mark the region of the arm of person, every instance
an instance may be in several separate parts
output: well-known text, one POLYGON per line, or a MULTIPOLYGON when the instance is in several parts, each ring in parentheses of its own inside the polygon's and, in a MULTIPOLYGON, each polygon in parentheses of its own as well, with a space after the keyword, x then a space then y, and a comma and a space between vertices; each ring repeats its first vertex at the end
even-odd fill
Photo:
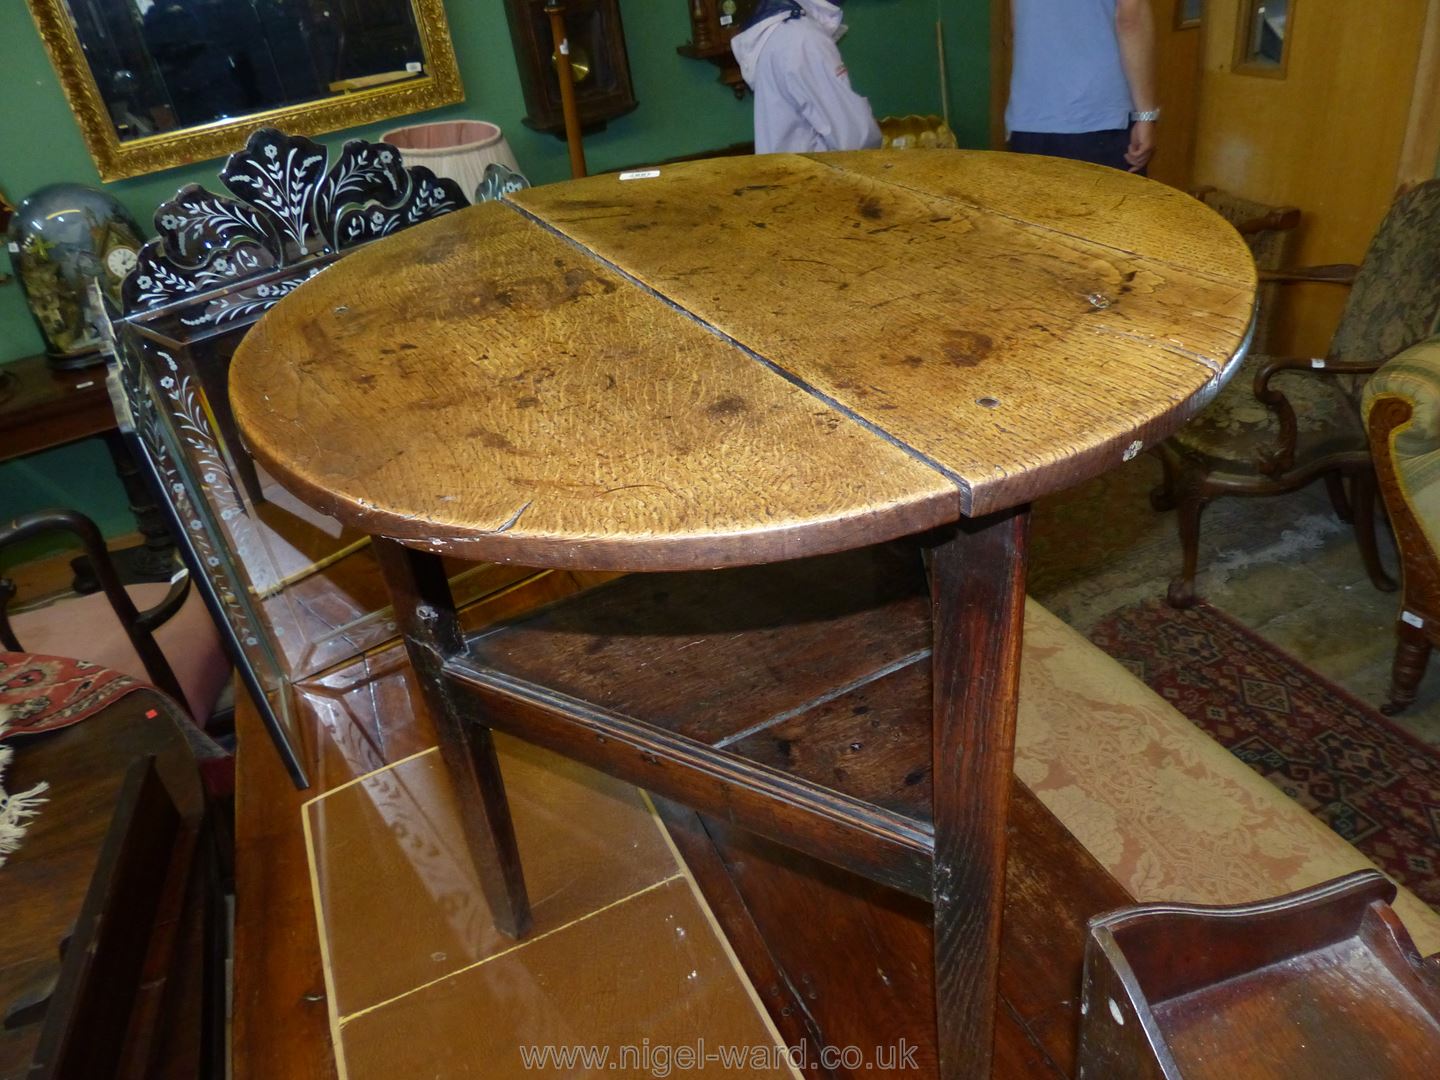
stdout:
MULTIPOLYGON (((1150 0, 1116 0, 1115 26, 1122 64, 1130 90, 1135 111, 1143 112, 1158 109, 1155 63, 1156 48, 1154 18, 1150 0)), ((1155 150, 1157 141, 1156 122, 1138 121, 1131 125, 1130 145, 1125 157, 1131 171, 1138 171, 1147 165, 1155 150)))
POLYGON ((881 134, 868 101, 852 89, 843 59, 834 43, 819 34, 807 33, 801 39, 794 62, 786 76, 786 94, 815 132, 826 150, 877 149, 881 144, 881 134))

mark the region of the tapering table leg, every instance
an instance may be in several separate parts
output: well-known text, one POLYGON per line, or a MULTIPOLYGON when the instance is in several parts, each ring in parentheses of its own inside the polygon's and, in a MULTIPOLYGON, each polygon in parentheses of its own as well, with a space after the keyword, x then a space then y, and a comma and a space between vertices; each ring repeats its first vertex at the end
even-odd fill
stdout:
POLYGON ((1006 832, 1015 735, 1029 509, 1024 507, 957 525, 953 534, 934 549, 931 566, 933 626, 933 754, 935 855, 933 884, 936 1000, 940 1073, 947 1080, 990 1076, 1006 854, 1006 832))
POLYGON ((373 547, 391 594, 396 620, 438 736, 440 752, 454 784, 465 836, 497 929, 513 937, 521 937, 531 928, 531 913, 506 795, 490 729, 462 718, 439 673, 444 660, 463 650, 463 637, 441 558, 381 537, 373 537, 373 547))

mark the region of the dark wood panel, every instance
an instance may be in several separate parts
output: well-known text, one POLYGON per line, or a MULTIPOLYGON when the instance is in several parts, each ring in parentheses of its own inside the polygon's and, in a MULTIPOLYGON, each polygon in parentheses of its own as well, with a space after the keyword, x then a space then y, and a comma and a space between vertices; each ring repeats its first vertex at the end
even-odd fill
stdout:
POLYGON ((825 557, 743 569, 631 576, 471 641, 470 652, 476 664, 705 743, 717 744, 833 695, 836 688, 866 681, 898 661, 930 649, 925 577, 917 546, 896 544, 825 557))
POLYGON ((116 421, 106 388, 104 364, 100 364, 80 371, 54 372, 42 354, 0 365, 0 461, 51 448, 115 429, 116 421))
MULTIPOLYGON (((332 1049, 326 990, 300 808, 315 791, 297 791, 271 743, 255 707, 243 690, 237 690, 236 905, 235 909, 232 1056, 235 1080, 334 1080, 338 1076, 332 1049)), ((302 711, 299 722, 310 727, 314 715, 302 711)), ((307 731, 307 745, 313 748, 315 733, 307 731)))
POLYGON ((823 786, 840 788, 868 802, 918 820, 930 821, 932 804, 929 703, 931 694, 930 656, 926 653, 895 672, 820 704, 813 709, 756 732, 728 747, 733 753, 823 786))
MULTIPOLYGON (((52 785, 41 813, 30 823, 23 845, 9 857, 0 877, 0 1012, 48 987, 61 973, 60 942, 74 930, 98 867, 131 761, 154 755, 158 772, 184 815, 200 815, 202 795, 194 761, 176 715, 158 694, 144 690, 127 694, 97 716, 66 729, 14 741, 16 756, 6 776, 9 791, 23 790, 43 779, 52 785)), ((0 1077, 24 1076, 41 1037, 43 1024, 36 1022, 0 1031, 0 1077)), ((157 970, 152 986, 164 987, 167 971, 157 970)))
POLYGON ((987 1077, 991 1071, 990 1035, 994 1028, 1001 917, 1005 879, 1008 811, 1018 703, 1029 507, 1025 506, 983 519, 961 521, 950 536, 934 547, 931 567, 933 625, 932 730, 934 858, 933 881, 935 968, 940 1067, 946 1077, 987 1077))
POLYGON ((468 715, 484 717, 486 725, 710 813, 723 815, 763 834, 919 895, 928 895, 931 885, 930 865, 933 841, 927 828, 838 792, 827 790, 685 738, 563 698, 531 684, 521 684, 473 666, 463 659, 449 661, 443 669, 449 695, 466 700, 468 715))
MULTIPOLYGON (((901 1075, 937 1076, 929 967, 933 940, 929 905, 713 819, 703 819, 663 799, 656 804, 741 961, 786 1038, 798 1027, 782 1010, 801 1008, 807 1045, 889 1047, 902 1040, 918 1048, 919 1072, 901 1075)), ((999 961, 1000 992, 992 1075, 1010 1079, 1073 1076, 1081 970, 1088 918, 1133 901, 1023 785, 1016 782, 1011 797, 1005 911, 999 961)), ((830 1076, 817 1068, 806 1075, 830 1076)))
POLYGON ((1397 888, 1374 869, 1355 873, 1274 899, 1219 907, 1165 903, 1129 907, 1094 921, 1088 936, 1078 1065, 1085 1075, 1226 1080, 1231 1077, 1322 1076, 1329 1080, 1391 1080, 1440 1074, 1440 970, 1422 959, 1391 905, 1397 888))

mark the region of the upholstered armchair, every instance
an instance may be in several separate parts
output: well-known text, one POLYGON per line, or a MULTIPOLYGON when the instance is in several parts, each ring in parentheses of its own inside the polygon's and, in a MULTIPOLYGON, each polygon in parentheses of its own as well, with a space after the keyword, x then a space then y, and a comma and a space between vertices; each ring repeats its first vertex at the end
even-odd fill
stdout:
POLYGON ((1402 575, 1400 609, 1396 624, 1397 643, 1389 698, 1381 710, 1393 714, 1413 702, 1434 642, 1440 642, 1440 338, 1433 338, 1406 350, 1386 364, 1366 383, 1362 407, 1380 490, 1395 533, 1402 575))
POLYGON ((1440 311, 1440 181, 1428 181, 1404 193, 1388 211, 1360 267, 1328 266, 1296 271, 1261 272, 1262 281, 1349 284, 1350 295, 1325 357, 1277 357, 1254 351, 1208 409, 1158 449, 1166 475, 1155 504, 1176 507, 1183 557, 1182 573, 1170 584, 1169 601, 1180 608, 1193 603, 1201 514, 1210 501, 1228 495, 1258 496, 1284 494, 1323 478, 1339 517, 1352 523, 1367 572, 1377 589, 1395 588, 1379 561, 1374 524, 1375 478, 1359 406, 1366 379, 1390 358, 1428 337, 1440 311))

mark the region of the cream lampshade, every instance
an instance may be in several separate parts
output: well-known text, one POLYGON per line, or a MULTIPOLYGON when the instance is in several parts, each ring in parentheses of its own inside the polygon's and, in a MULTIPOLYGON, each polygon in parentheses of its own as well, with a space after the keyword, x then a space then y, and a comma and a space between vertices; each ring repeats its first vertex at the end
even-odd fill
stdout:
POLYGON ((472 196, 483 179, 487 165, 495 163, 519 173, 519 166, 501 130, 497 125, 485 121, 461 120, 412 125, 385 132, 381 137, 382 141, 401 150, 407 166, 424 165, 436 175, 454 180, 468 196, 472 196))

